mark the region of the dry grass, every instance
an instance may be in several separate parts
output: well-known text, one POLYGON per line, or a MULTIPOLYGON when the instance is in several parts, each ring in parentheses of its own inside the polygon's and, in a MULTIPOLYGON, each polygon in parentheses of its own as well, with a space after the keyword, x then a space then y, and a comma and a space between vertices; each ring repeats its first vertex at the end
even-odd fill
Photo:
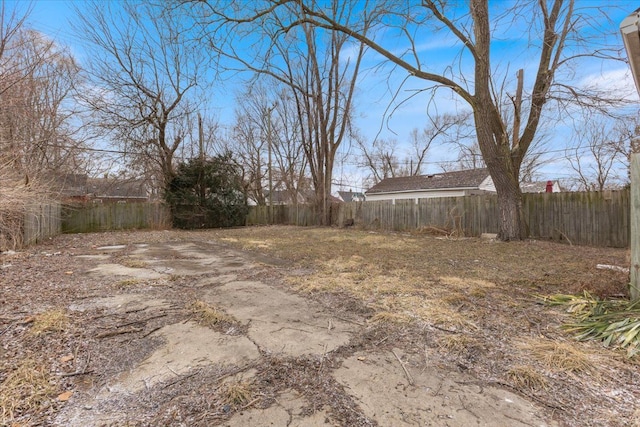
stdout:
POLYGON ((524 343, 519 346, 522 350, 528 353, 546 368, 555 372, 583 372, 592 370, 593 366, 589 354, 580 349, 575 343, 570 343, 559 341, 553 341, 545 339, 538 339, 524 343))
POLYGON ((223 405, 228 405, 236 407, 244 405, 251 401, 254 392, 252 384, 248 381, 231 381, 225 383, 221 386, 220 395, 223 405))
POLYGON ((236 319, 220 310, 219 310, 203 301, 196 301, 190 307, 192 312, 197 319, 199 324, 203 326, 210 327, 223 323, 229 324, 236 323, 236 319))
POLYGON ((533 367, 526 365, 520 365, 512 368, 508 371, 508 377, 517 389, 527 389, 535 391, 548 388, 548 379, 533 367))
POLYGON ((383 322, 387 322, 397 324, 407 324, 412 322, 416 320, 407 314, 385 311, 380 311, 370 318, 372 319, 368 320, 372 323, 383 322))
POLYGON ((50 401, 56 393, 54 380, 47 367, 30 359, 21 362, 17 368, 8 374, 6 378, 0 385, 0 426, 23 425, 26 420, 22 420, 18 423, 12 423, 24 414, 37 414, 42 412, 50 405, 50 401))
POLYGON ((30 331, 33 335, 39 335, 51 332, 59 332, 65 330, 69 323, 69 319, 67 314, 64 310, 58 309, 54 309, 39 314, 34 317, 30 331))
POLYGON ((119 289, 123 289, 131 287, 139 284, 144 282, 138 279, 124 279, 115 283, 114 286, 119 289))
POLYGON ((145 268, 149 265, 144 261, 140 260, 131 258, 126 258, 128 259, 124 259, 121 263, 122 265, 131 268, 145 268))
POLYGON ((439 348, 448 352, 459 355, 465 353, 471 346, 475 344, 475 340, 468 335, 460 334, 451 334, 442 336, 438 340, 438 344, 439 348))

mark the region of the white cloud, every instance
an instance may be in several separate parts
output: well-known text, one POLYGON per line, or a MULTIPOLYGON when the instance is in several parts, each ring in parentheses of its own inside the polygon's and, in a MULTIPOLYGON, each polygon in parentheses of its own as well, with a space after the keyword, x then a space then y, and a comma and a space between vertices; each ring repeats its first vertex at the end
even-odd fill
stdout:
POLYGON ((610 96, 623 100, 630 101, 639 101, 640 99, 629 67, 625 66, 619 68, 592 74, 585 77, 578 83, 578 87, 593 89, 608 92, 610 96))

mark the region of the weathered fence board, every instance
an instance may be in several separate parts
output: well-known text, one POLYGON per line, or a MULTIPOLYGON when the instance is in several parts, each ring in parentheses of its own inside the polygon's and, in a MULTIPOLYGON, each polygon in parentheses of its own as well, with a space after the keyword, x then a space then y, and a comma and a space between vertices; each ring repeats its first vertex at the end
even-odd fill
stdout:
POLYGON ((60 234, 61 228, 61 208, 59 203, 52 201, 50 202, 34 203, 11 210, 0 211, 0 250, 14 249, 19 249, 42 241, 47 238, 60 234))
POLYGON ((55 202, 33 205, 27 208, 25 213, 23 227, 23 245, 27 246, 33 244, 40 242, 47 238, 60 234, 61 230, 61 207, 59 203, 55 202))
POLYGON ((64 206, 62 216, 62 233, 79 233, 131 229, 162 229, 167 228, 171 225, 170 212, 167 206, 159 203, 110 203, 106 204, 98 204, 88 207, 64 206))

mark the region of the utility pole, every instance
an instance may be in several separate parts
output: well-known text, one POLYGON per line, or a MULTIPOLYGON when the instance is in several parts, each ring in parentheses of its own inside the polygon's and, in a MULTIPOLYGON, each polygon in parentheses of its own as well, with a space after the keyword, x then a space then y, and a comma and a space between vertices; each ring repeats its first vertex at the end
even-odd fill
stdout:
POLYGON ((204 164, 204 140, 203 125, 202 118, 200 113, 198 113, 198 122, 199 144, 199 150, 200 162, 204 164))
POLYGON ((198 122, 199 144, 199 158, 200 162, 199 169, 199 193, 200 198, 201 208, 205 206, 206 202, 206 192, 204 180, 204 139, 202 118, 200 112, 198 112, 198 122))

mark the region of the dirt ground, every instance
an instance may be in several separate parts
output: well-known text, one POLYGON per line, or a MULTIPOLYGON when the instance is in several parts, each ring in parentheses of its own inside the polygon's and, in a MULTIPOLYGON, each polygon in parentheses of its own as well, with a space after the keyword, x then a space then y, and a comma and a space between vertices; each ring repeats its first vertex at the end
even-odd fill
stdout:
POLYGON ((541 303, 545 294, 590 292, 603 297, 625 296, 627 274, 595 268, 599 264, 624 266, 629 262, 627 250, 580 247, 536 241, 505 243, 479 239, 451 239, 430 235, 381 233, 352 229, 276 227, 257 227, 225 230, 124 232, 61 236, 18 253, 0 253, 0 426, 211 426, 606 426, 640 426, 640 373, 638 361, 595 343, 576 342, 560 328, 572 315, 541 303))

